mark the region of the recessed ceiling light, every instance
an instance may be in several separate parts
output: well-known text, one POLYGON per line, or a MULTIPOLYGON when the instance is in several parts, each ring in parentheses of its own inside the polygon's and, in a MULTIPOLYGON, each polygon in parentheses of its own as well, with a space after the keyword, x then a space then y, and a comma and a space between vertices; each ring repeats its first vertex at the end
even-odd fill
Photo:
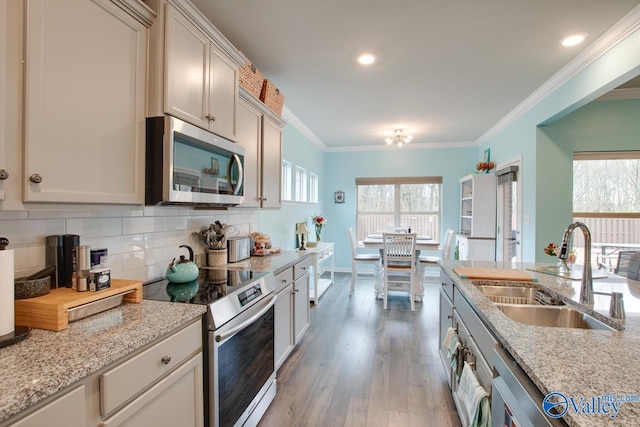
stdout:
POLYGON ((363 54, 358 57, 358 61, 359 63, 364 65, 368 65, 372 64, 375 60, 375 56, 371 54, 367 53, 363 54))
POLYGON ((563 46, 567 47, 574 46, 583 42, 586 37, 587 37, 587 33, 581 32, 583 33, 579 33, 573 34, 560 40, 560 42, 563 46))

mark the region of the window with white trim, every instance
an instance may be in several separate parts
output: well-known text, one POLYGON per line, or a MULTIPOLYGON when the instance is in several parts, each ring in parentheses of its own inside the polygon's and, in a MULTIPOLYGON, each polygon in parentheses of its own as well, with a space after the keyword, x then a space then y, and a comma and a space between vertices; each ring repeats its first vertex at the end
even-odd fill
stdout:
POLYGON ((380 234, 390 229, 404 228, 420 235, 428 236, 436 240, 440 241, 441 207, 441 197, 442 177, 405 177, 401 178, 356 178, 357 196, 356 218, 357 226, 357 240, 363 240, 368 234, 380 234))
POLYGON ((318 193, 319 189, 318 181, 318 177, 316 174, 310 173, 309 174, 309 202, 312 203, 318 203, 319 201, 319 197, 318 193))
POLYGON ((291 163, 285 160, 282 160, 281 175, 281 196, 282 200, 288 201, 292 201, 292 168, 291 163))
POLYGON ((296 166, 295 171, 295 196, 294 200, 300 202, 307 202, 307 173, 306 169, 302 168, 303 167, 296 166))

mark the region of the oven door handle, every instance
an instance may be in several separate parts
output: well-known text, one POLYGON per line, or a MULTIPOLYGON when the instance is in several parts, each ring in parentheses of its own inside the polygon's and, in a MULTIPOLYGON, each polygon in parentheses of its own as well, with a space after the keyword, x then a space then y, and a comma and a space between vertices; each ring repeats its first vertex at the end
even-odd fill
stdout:
POLYGON ((228 331, 215 336, 215 341, 219 343, 229 338, 234 335, 238 332, 244 329, 253 323, 257 320, 264 314, 274 305, 278 295, 273 295, 266 306, 257 313, 236 327, 228 331))

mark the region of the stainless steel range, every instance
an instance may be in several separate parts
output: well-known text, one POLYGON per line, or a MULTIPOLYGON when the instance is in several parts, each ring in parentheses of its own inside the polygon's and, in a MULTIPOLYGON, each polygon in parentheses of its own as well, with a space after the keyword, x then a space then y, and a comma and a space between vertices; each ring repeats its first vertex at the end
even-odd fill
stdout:
POLYGON ((276 378, 274 368, 274 305, 276 297, 274 293, 275 278, 272 273, 243 270, 212 270, 202 269, 199 278, 194 282, 178 285, 161 280, 145 284, 143 291, 143 299, 183 302, 208 305, 204 378, 205 392, 205 425, 211 427, 256 426, 276 394, 276 378))

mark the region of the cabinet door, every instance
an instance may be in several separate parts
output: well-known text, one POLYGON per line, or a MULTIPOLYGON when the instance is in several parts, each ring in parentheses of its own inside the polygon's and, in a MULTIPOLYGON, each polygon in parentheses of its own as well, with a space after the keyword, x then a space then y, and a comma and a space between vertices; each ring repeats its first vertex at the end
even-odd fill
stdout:
POLYGON ((217 134, 234 141, 236 140, 236 122, 238 91, 238 67, 219 49, 213 43, 211 45, 210 59, 211 57, 210 69, 209 113, 211 117, 210 126, 210 130, 217 134))
POLYGON ((439 354, 445 370, 449 389, 452 385, 451 369, 448 357, 448 349, 442 344, 446 335, 448 328, 453 326, 453 305, 451 301, 444 291, 443 288, 440 293, 440 301, 439 305, 440 313, 439 349, 439 354))
POLYGON ((237 143, 245 148, 244 167, 244 191, 245 201, 242 207, 260 207, 260 182, 261 168, 260 155, 262 115, 258 110, 254 108, 246 101, 242 99, 239 102, 237 118, 237 143))
POLYGON ((76 389, 55 400, 23 419, 13 424, 12 427, 40 427, 44 426, 51 427, 83 427, 85 424, 85 398, 84 387, 81 386, 76 389))
POLYGON ((6 2, 0 2, 0 53, 0 209, 22 209, 22 195, 21 191, 22 175, 22 91, 23 25, 23 2, 6 2))
POLYGON ((292 283, 279 293, 275 303, 274 324, 274 350, 275 370, 277 371, 284 362, 294 346, 293 333, 293 319, 292 315, 293 309, 293 295, 294 285, 292 283))
POLYGON ((102 423, 101 427, 135 426, 173 427, 177 426, 186 427, 202 427, 204 422, 203 395, 203 386, 202 353, 199 353, 177 369, 146 392, 102 423))
POLYGON ((263 117, 263 122, 262 131, 263 135, 262 142, 262 180, 261 191, 263 199, 262 202, 262 207, 267 208, 276 208, 281 206, 280 191, 281 181, 281 161, 282 163, 281 148, 282 131, 279 126, 267 117, 263 117))
POLYGON ((110 1, 67 0, 63 1, 33 0, 26 3, 25 77, 24 196, 27 202, 134 203, 144 203, 144 155, 147 28, 110 1))
POLYGON ((200 127, 207 129, 209 126, 208 97, 210 73, 209 69, 210 59, 210 41, 205 34, 171 6, 167 6, 166 23, 166 31, 165 112, 200 127))
POLYGON ((309 275, 308 273, 295 281, 294 296, 294 328, 295 344, 299 342, 309 326, 310 318, 309 287, 309 275))

